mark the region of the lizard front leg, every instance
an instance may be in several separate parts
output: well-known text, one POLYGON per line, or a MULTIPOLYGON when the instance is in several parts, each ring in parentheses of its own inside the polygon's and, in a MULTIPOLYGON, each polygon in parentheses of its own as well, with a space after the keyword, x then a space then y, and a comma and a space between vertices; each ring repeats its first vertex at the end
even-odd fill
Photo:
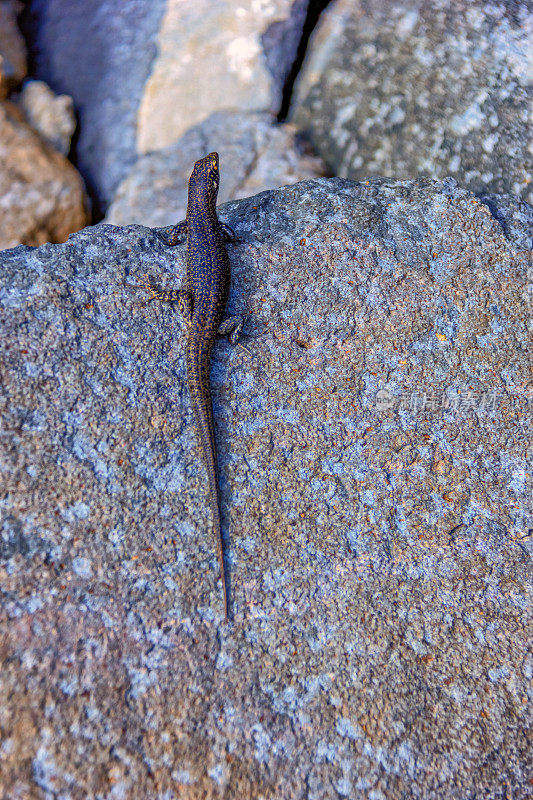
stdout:
POLYGON ((168 228, 164 228, 157 231, 157 234, 162 241, 168 246, 174 246, 183 241, 187 234, 187 221, 182 221, 173 226, 168 228))

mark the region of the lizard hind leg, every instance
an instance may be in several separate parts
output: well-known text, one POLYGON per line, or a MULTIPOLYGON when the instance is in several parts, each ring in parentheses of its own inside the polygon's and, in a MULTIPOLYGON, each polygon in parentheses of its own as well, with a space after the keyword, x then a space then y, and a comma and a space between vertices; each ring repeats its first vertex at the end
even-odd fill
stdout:
POLYGON ((244 317, 237 315, 229 317, 221 323, 218 329, 218 335, 227 336, 232 345, 236 345, 242 332, 244 321, 244 317))
POLYGON ((178 308, 186 323, 189 327, 192 323, 193 305, 193 293, 185 287, 179 289, 165 290, 151 280, 150 276, 144 275, 138 281, 150 292, 150 296, 149 300, 157 300, 164 302, 178 303, 178 308))
POLYGON ((188 327, 191 327, 192 323, 193 310, 194 306, 193 299, 193 293, 185 288, 183 288, 177 291, 178 297, 178 307, 181 314, 188 327))

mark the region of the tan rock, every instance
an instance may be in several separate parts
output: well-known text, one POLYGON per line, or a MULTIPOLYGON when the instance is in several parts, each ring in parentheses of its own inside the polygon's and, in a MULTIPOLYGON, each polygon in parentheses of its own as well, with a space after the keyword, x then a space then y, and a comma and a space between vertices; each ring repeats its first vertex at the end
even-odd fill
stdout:
POLYGON ((72 98, 68 95, 55 95, 45 82, 32 80, 26 83, 18 101, 29 123, 51 147, 64 155, 68 154, 73 133, 76 127, 73 102, 72 98))
POLYGON ((162 148, 178 140, 189 129, 220 109, 279 111, 285 81, 292 68, 305 24, 308 0, 194 0, 143 2, 136 0, 57 0, 32 4, 31 27, 33 56, 38 78, 73 98, 79 121, 79 135, 76 139, 76 163, 91 189, 96 206, 105 214, 116 192, 139 155, 162 148))
POLYGON ((23 5, 15 0, 1 0, 0 5, 0 99, 6 97, 11 89, 20 84, 24 79, 27 73, 26 47, 17 23, 17 16, 23 5))
POLYGON ((168 0, 166 13, 160 28, 157 42, 158 54, 153 64, 151 75, 145 85, 143 97, 138 113, 137 150, 142 153, 160 149, 174 142, 193 125, 201 121, 215 111, 230 107, 246 110, 266 110, 270 107, 272 92, 272 77, 267 68, 261 44, 261 36, 271 23, 289 16, 292 3, 288 0, 271 0, 267 2, 240 3, 233 0, 198 0, 194 3, 185 3, 180 0, 168 0))
POLYGON ((67 159, 47 146, 23 120, 21 112, 10 103, 6 102, 0 104, 0 249, 13 247, 19 244, 38 245, 48 241, 55 242, 65 241, 69 234, 83 227, 88 221, 88 205, 81 176, 67 159))

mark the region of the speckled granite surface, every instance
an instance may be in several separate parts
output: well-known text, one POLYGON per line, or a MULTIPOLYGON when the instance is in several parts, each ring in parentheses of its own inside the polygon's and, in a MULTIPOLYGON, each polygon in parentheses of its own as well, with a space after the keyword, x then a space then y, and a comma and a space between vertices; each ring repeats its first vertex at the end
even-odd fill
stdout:
POLYGON ((348 181, 320 179, 225 205, 221 213, 241 238, 230 250, 234 284, 229 309, 246 313, 245 350, 220 342, 214 353, 212 375, 235 624, 225 628, 204 475, 184 384, 184 326, 172 308, 148 303, 136 280, 146 271, 175 287, 184 268, 184 248, 167 251, 150 228, 99 226, 72 236, 68 243, 0 252, 1 371, 2 383, 0 590, 0 773, 5 798, 24 798, 357 798, 526 798, 530 789, 528 765, 531 610, 531 422, 528 273, 531 208, 512 199, 491 199, 505 230, 481 201, 451 182, 348 181))
POLYGON ((338 0, 327 7, 312 38, 293 104, 293 118, 298 126, 307 129, 318 152, 336 175, 357 179, 370 175, 410 178, 420 175, 442 178, 450 176, 474 192, 509 192, 532 203, 533 157, 530 120, 533 101, 531 54, 533 47, 533 4, 528 0, 487 3, 482 0, 393 0, 384 4, 381 0, 338 0))

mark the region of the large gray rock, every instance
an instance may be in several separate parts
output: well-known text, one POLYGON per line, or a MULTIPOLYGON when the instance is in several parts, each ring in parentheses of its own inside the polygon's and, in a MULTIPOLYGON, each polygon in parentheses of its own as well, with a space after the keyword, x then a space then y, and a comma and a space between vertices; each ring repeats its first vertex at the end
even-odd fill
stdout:
POLYGON ((234 282, 228 310, 246 313, 245 350, 221 343, 214 352, 212 379, 235 622, 226 629, 204 475, 185 386, 184 325, 172 308, 149 302, 137 279, 148 271, 169 287, 178 285, 184 270, 184 247, 168 250, 150 228, 98 226, 73 236, 66 244, 0 253, 3 516, 0 581, 2 780, 7 797, 326 799, 474 798, 529 797, 528 757, 531 609, 531 471, 527 458, 531 435, 530 365, 527 356, 531 303, 526 289, 532 254, 524 246, 532 208, 504 198, 490 200, 505 228, 482 202, 452 182, 320 179, 228 204, 220 210, 240 238, 230 249, 234 282))
POLYGON ((163 148, 177 141, 188 129, 219 109, 236 108, 243 110, 279 110, 282 82, 287 71, 286 62, 280 73, 273 76, 268 68, 264 52, 273 53, 273 37, 262 38, 274 23, 286 21, 288 52, 285 57, 287 63, 294 59, 299 38, 296 31, 303 26, 305 14, 291 15, 293 0, 274 0, 249 4, 236 0, 199 0, 192 3, 181 0, 94 0, 36 0, 26 14, 27 30, 34 53, 36 77, 44 79, 57 92, 72 96, 79 114, 80 132, 77 147, 77 163, 104 210, 109 204, 119 183, 126 175, 138 155, 163 148))
POLYGON ((309 131, 316 148, 335 174, 355 178, 375 174, 406 178, 419 174, 442 178, 451 175, 474 192, 509 192, 532 202, 533 154, 531 140, 532 81, 530 56, 533 46, 533 15, 531 3, 520 0, 510 3, 488 4, 480 0, 449 3, 442 0, 395 0, 391 4, 373 0, 338 0, 323 13, 318 30, 311 42, 294 103, 293 120, 309 131))
POLYGON ((220 202, 241 198, 269 189, 324 175, 326 171, 321 160, 303 151, 299 144, 296 128, 291 124, 273 125, 271 115, 231 111, 220 111, 210 116, 203 122, 189 130, 178 142, 163 149, 140 157, 119 187, 106 216, 108 222, 119 225, 136 223, 151 226, 168 226, 185 217, 188 181, 193 163, 207 152, 219 151, 222 166, 221 183, 218 197, 220 202))

